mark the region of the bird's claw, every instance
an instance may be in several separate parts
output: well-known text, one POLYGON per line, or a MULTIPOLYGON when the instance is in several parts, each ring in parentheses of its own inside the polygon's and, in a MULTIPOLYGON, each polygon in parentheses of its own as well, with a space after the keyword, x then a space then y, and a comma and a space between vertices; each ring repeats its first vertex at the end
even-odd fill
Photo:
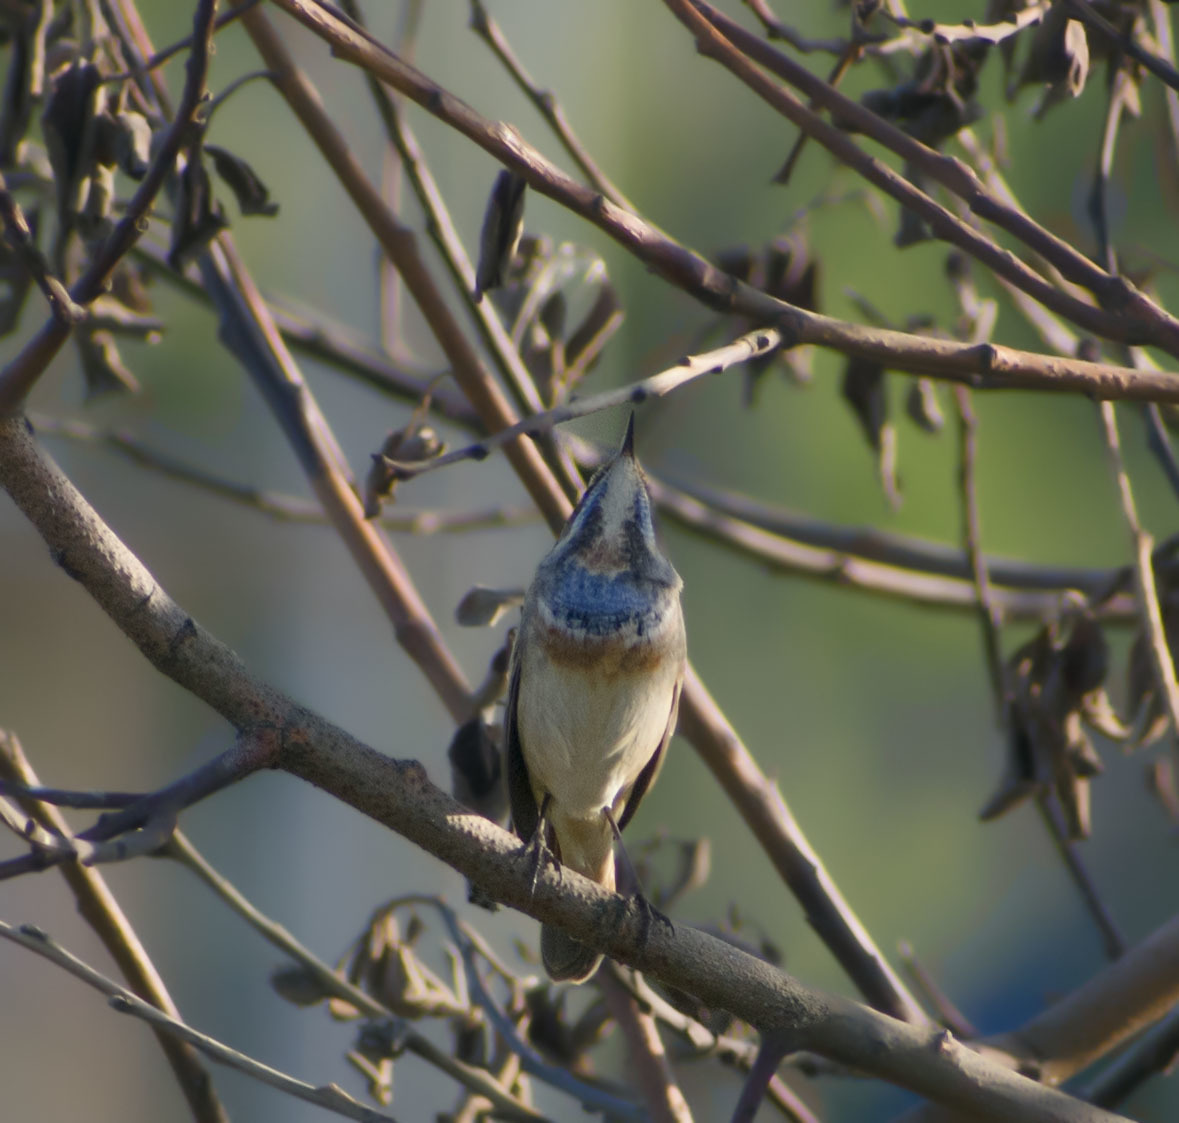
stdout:
POLYGON ((639 915, 639 940, 640 946, 644 946, 648 941, 653 925, 658 924, 670 935, 674 933, 674 925, 670 918, 660 910, 641 892, 637 892, 627 898, 628 908, 633 904, 639 915))
POLYGON ((543 828, 538 828, 523 849, 523 855, 530 872, 530 897, 534 897, 543 865, 550 864, 560 878, 560 863, 553 852, 545 841, 543 828))

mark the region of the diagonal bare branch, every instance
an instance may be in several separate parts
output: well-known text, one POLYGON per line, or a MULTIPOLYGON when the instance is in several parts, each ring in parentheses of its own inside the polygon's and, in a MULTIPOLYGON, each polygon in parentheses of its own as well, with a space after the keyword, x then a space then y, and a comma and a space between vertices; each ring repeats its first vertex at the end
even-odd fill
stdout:
MULTIPOLYGON (((991 343, 975 345, 854 324, 791 306, 737 280, 642 219, 568 176, 528 144, 511 125, 489 120, 327 8, 305 0, 275 1, 326 41, 337 55, 371 72, 479 145, 541 192, 601 228, 656 273, 713 308, 781 329, 790 344, 810 343, 880 362, 890 369, 909 371, 983 388, 1031 389, 1082 392, 1100 398, 1179 401, 1179 376, 1031 353, 991 343)), ((1168 317, 1144 298, 1134 297, 1135 318, 1083 305, 1069 308, 1115 338, 1129 335, 1136 342, 1148 341, 1153 330, 1161 347, 1172 343, 1179 354, 1179 329, 1171 339, 1168 317)), ((381 199, 374 192, 371 197, 358 185, 363 179, 352 158, 334 142, 323 150, 339 175, 341 168, 353 165, 345 184, 370 222, 392 234, 388 218, 377 214, 381 199)), ((1082 257, 1085 277, 1105 292, 1112 307, 1125 297, 1126 281, 1106 275, 1082 257)), ((1045 232, 1034 240, 1036 252, 1061 253, 1062 243, 1045 232)), ((988 218, 993 201, 985 192, 971 197, 973 206, 986 206, 988 218)), ((977 182, 961 161, 950 161, 953 168, 977 182)), ((1069 267, 1078 270, 1077 253, 1067 246, 1069 267)))
MULTIPOLYGON (((741 1018, 788 1043, 880 1076, 951 1106, 998 1114, 1015 1123, 1112 1123, 1119 1118, 1026 1079, 986 1059, 931 1026, 912 1026, 847 1000, 815 991, 760 960, 686 925, 649 925, 642 909, 568 870, 559 875, 546 866, 534 881, 516 837, 469 811, 431 784, 417 761, 394 760, 364 745, 257 679, 219 642, 196 627, 40 450, 22 420, 0 421, 0 482, 43 536, 65 570, 72 575, 155 664, 231 721, 283 731, 278 767, 304 779, 408 838, 462 873, 497 900, 578 934, 579 939, 741 1018)), ((1152 991, 1150 1010, 1160 1001, 1152 991)))

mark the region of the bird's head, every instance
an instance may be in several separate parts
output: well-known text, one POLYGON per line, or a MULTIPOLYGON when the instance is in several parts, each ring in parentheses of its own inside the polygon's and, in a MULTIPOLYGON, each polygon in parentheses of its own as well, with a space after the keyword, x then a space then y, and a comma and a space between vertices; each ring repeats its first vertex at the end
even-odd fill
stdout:
POLYGON ((651 501, 644 474, 634 453, 634 418, 632 413, 620 450, 592 478, 545 563, 551 565, 572 561, 589 572, 604 575, 620 575, 628 573, 635 578, 679 587, 679 577, 661 552, 655 533, 651 501))

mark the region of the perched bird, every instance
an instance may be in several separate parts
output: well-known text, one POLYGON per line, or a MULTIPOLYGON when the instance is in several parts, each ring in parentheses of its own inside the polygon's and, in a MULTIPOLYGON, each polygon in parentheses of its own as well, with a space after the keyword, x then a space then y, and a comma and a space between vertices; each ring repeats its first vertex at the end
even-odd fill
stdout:
MULTIPOLYGON (((686 640, 680 600, 682 581, 656 542, 649 493, 633 449, 633 414, 619 453, 593 477, 551 552, 544 558, 527 593, 513 650, 505 727, 506 773, 515 832, 538 848, 538 860, 548 852, 570 868, 611 890, 615 888, 614 841, 655 779, 675 725, 686 656, 686 640)), ((557 928, 541 925, 541 956, 548 975, 555 980, 582 982, 595 972, 602 956, 557 928)))

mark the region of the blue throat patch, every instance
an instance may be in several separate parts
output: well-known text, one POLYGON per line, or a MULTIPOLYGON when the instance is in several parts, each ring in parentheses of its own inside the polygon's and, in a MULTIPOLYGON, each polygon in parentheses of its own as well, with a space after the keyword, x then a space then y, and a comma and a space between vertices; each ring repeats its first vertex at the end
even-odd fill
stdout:
POLYGON ((546 592, 545 599, 554 616, 564 626, 604 638, 614 636, 624 629, 633 628, 638 638, 661 621, 668 591, 627 573, 608 575, 588 571, 574 558, 567 558, 553 568, 546 592))

